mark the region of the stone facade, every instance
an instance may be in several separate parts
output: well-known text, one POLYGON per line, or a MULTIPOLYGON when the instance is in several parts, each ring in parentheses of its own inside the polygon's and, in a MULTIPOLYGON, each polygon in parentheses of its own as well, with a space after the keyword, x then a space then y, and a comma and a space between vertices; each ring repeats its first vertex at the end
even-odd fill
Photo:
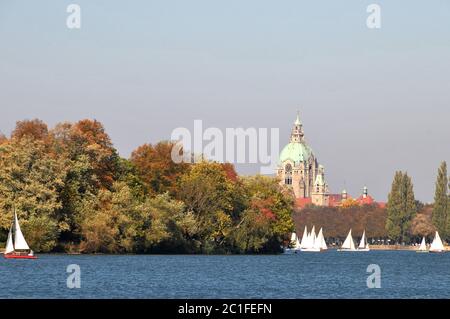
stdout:
POLYGON ((296 198, 310 198, 313 204, 321 206, 329 206, 329 197, 328 186, 325 180, 324 168, 319 164, 317 159, 312 150, 306 142, 304 135, 302 122, 301 124, 298 114, 292 130, 289 144, 286 145, 280 154, 279 163, 277 170, 277 175, 282 185, 292 188, 296 198))

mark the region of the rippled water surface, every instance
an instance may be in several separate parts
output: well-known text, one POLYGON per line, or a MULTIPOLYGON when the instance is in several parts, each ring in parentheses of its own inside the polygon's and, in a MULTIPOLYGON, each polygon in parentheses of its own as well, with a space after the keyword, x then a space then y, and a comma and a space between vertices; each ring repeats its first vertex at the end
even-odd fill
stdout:
POLYGON ((334 251, 328 251, 324 253, 303 253, 296 255, 244 256, 141 255, 40 255, 38 260, 14 260, 0 259, 0 298, 6 298, 450 298, 450 253, 440 254, 422 254, 406 251, 373 251, 366 253, 341 253, 334 251), (371 264, 378 264, 381 270, 381 289, 367 289, 367 267, 371 264), (70 274, 65 271, 70 264, 78 264, 81 270, 81 289, 67 289, 67 278, 70 274))

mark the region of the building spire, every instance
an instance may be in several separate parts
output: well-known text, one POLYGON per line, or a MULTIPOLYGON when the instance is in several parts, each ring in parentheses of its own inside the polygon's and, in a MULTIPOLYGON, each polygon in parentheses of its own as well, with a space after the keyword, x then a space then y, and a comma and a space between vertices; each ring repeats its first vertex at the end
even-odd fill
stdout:
POLYGON ((290 142, 293 143, 300 143, 304 142, 304 134, 302 124, 300 120, 299 112, 297 112, 297 116, 295 121, 294 124, 291 134, 290 142))
POLYGON ((299 110, 297 110, 297 115, 296 120, 294 124, 297 125, 301 125, 300 117, 299 112, 299 110))

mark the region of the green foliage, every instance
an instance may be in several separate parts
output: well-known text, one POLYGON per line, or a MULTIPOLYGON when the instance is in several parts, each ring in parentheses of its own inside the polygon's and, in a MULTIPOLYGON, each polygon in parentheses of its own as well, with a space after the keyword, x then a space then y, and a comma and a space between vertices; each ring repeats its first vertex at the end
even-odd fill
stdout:
POLYGON ((84 120, 74 123, 59 123, 51 130, 40 120, 18 121, 11 138, 0 137, 0 238, 4 241, 12 220, 13 210, 17 211, 23 232, 31 248, 38 252, 61 251, 79 251, 85 253, 237 253, 276 252, 294 227, 291 216, 293 203, 290 195, 283 192, 276 179, 260 176, 240 178, 231 163, 223 164, 205 161, 197 164, 174 164, 171 159, 172 143, 162 142, 154 146, 146 144, 137 149, 129 160, 119 157, 103 127, 98 121, 84 120))
POLYGON ((435 191, 433 213, 432 220, 434 225, 441 235, 442 238, 448 238, 449 234, 447 232, 448 229, 447 222, 449 208, 448 183, 447 166, 445 161, 441 163, 439 168, 436 182, 435 191))
POLYGON ((211 162, 202 162, 195 165, 180 178, 178 197, 185 203, 187 211, 192 212, 198 226, 197 231, 192 237, 199 241, 202 246, 206 246, 209 241, 217 244, 221 243, 232 224, 233 204, 233 196, 236 191, 235 185, 227 177, 225 172, 220 164, 211 162))
POLYGON ((14 208, 19 218, 29 222, 24 224, 25 234, 29 240, 29 245, 36 246, 35 250, 50 250, 55 245, 54 238, 59 231, 55 221, 55 211, 62 207, 59 195, 64 183, 65 173, 59 162, 52 158, 46 151, 46 147, 42 141, 25 137, 21 139, 14 138, 10 141, 0 146, 0 228, 8 229, 11 223, 14 208), (45 221, 49 222, 45 230, 40 228, 45 221), (44 238, 48 238, 48 243, 43 243, 44 238), (42 234, 41 238, 36 234, 42 234))
POLYGON ((409 232, 412 220, 417 212, 417 208, 413 190, 413 185, 410 177, 405 173, 398 171, 395 174, 391 190, 388 197, 387 210, 388 215, 386 222, 386 229, 389 237, 395 241, 404 241, 408 240, 409 232))

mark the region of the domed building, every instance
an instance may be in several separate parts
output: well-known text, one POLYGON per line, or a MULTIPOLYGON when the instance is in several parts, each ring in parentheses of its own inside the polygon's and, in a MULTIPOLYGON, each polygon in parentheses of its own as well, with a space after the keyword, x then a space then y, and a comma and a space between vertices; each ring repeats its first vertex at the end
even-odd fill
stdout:
POLYGON ((329 195, 328 186, 325 180, 324 169, 322 165, 319 165, 318 161, 314 153, 305 140, 302 124, 298 114, 297 115, 290 138, 290 142, 282 150, 279 157, 279 164, 277 170, 277 175, 280 180, 280 183, 288 187, 292 188, 296 198, 320 206, 329 206, 329 195))

